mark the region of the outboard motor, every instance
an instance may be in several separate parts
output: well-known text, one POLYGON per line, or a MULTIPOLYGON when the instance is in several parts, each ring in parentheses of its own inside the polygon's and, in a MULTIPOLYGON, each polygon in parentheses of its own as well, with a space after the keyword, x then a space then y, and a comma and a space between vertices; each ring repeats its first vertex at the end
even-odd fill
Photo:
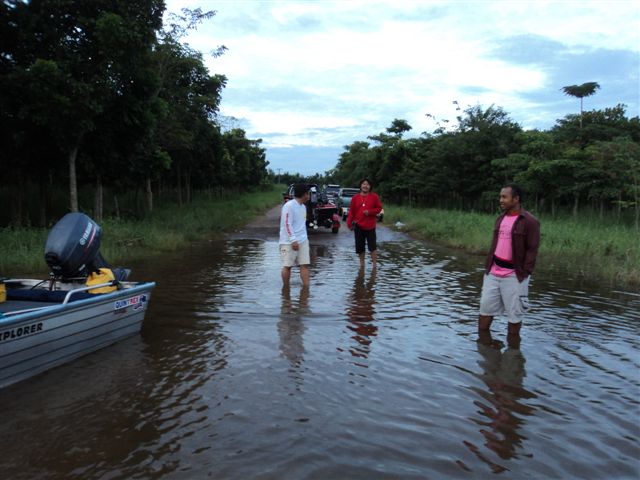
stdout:
MULTIPOLYGON (((54 276, 64 278, 83 277, 104 267, 111 268, 99 252, 102 229, 90 218, 86 215, 81 213, 67 213, 59 222, 55 224, 48 236, 45 246, 45 260, 51 269, 54 276)), ((130 271, 124 269, 112 269, 116 280, 125 280, 130 271)))

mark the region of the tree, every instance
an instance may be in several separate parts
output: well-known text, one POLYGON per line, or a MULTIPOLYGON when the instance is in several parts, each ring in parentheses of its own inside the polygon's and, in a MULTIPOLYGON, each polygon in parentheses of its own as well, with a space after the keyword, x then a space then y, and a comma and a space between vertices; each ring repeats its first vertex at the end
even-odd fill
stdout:
MULTIPOLYGON (((151 51, 151 46, 156 40, 155 34, 162 24, 163 1, 155 0, 78 2, 66 0, 19 2, 14 0, 3 2, 11 19, 3 28, 11 40, 9 50, 3 51, 3 57, 12 60, 3 65, 2 71, 7 81, 27 93, 14 113, 23 123, 25 132, 35 132, 34 125, 48 132, 66 159, 68 169, 70 210, 79 210, 77 176, 81 161, 92 171, 90 163, 97 160, 83 154, 90 136, 103 121, 105 115, 131 90, 139 89, 137 80, 144 81, 149 75, 131 76, 132 66, 141 66, 140 59, 151 51)), ((40 141, 37 137, 30 141, 40 141)), ((128 101, 121 104, 131 105, 128 101)))
POLYGON ((519 135, 522 129, 502 108, 492 105, 485 109, 479 105, 467 107, 460 118, 458 127, 453 137, 457 154, 450 159, 450 167, 454 167, 452 172, 456 179, 456 193, 462 201, 459 206, 470 205, 476 203, 478 199, 482 198, 483 192, 493 198, 500 182, 496 182, 493 175, 491 161, 498 158, 504 158, 512 153, 516 153, 520 147, 519 135))
POLYGON ((609 142, 597 142, 587 148, 586 153, 598 174, 598 178, 591 189, 591 194, 599 200, 616 200, 619 211, 623 204, 633 204, 635 213, 635 223, 636 229, 640 229, 640 145, 627 137, 619 137, 609 142), (631 202, 622 200, 625 196, 632 199, 631 202))
POLYGON ((596 82, 588 82, 581 85, 574 85, 566 86, 562 87, 563 92, 567 95, 575 97, 580 99, 580 128, 582 128, 583 104, 583 98, 593 95, 601 86, 596 82))
POLYGON ((382 133, 373 136, 369 136, 368 139, 380 143, 372 148, 375 159, 375 166, 371 165, 367 170, 366 176, 373 181, 378 191, 383 194, 389 196, 394 192, 396 183, 404 184, 401 174, 408 157, 407 142, 401 138, 404 133, 410 131, 412 128, 406 120, 396 118, 386 130, 387 133, 382 133), (399 182, 395 181, 400 178, 399 182))
POLYGON ((396 117, 393 121, 390 127, 386 128, 387 132, 395 135, 401 137, 403 133, 411 130, 412 128, 406 120, 402 119, 397 119, 396 117))
POLYGON ((357 186, 359 180, 369 175, 368 170, 370 164, 375 164, 373 151, 370 147, 370 143, 363 141, 357 141, 352 144, 344 146, 345 151, 341 153, 335 171, 335 176, 342 185, 351 186, 357 186))
MULTIPOLYGON (((136 205, 129 212, 137 211, 139 188, 144 186, 147 194, 146 211, 153 210, 152 182, 158 185, 158 194, 176 177, 178 190, 185 189, 187 202, 192 189, 261 184, 264 180, 268 163, 261 140, 250 140, 241 129, 225 138, 217 122, 221 93, 227 81, 224 75, 210 74, 200 53, 180 41, 201 22, 214 16, 216 12, 182 9, 182 15, 169 15, 169 24, 163 28, 164 0, 95 0, 82 2, 77 0, 4 0, 0 5, 0 142, 0 195, 12 206, 0 214, 2 224, 34 225, 34 204, 40 209, 38 224, 42 226, 69 210, 89 210, 89 193, 95 193, 94 217, 100 222, 102 207, 102 191, 134 192, 136 205), (39 190, 40 198, 32 203, 33 189, 39 190), (59 185, 69 183, 68 194, 59 185)), ((215 57, 222 55, 227 48, 219 46, 210 53, 215 57)))
POLYGON ((265 150, 260 146, 262 140, 250 140, 246 138, 244 129, 236 128, 224 133, 223 138, 224 146, 230 157, 234 159, 234 168, 232 173, 233 177, 228 179, 229 182, 240 188, 245 188, 251 185, 259 185, 266 173, 266 167, 268 163, 266 160, 265 150))

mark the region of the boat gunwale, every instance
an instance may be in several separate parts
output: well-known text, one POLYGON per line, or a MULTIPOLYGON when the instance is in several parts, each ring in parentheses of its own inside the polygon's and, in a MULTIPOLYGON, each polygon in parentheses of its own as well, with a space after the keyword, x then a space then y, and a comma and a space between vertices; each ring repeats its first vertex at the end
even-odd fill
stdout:
POLYGON ((13 315, 8 315, 0 316, 0 328, 10 327, 21 322, 40 318, 44 316, 53 316, 75 310, 79 310, 99 304, 136 294, 145 291, 150 291, 156 286, 156 282, 143 282, 136 285, 112 292, 97 294, 95 298, 80 299, 75 301, 64 304, 46 305, 36 310, 26 312, 13 315))

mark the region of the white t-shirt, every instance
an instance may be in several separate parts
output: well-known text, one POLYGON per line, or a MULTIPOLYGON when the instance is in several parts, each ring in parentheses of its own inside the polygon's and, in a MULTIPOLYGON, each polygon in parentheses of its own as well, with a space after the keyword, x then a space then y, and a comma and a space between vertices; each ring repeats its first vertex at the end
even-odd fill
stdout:
POLYGON ((307 240, 306 221, 306 206, 300 203, 295 199, 291 199, 284 204, 282 208, 280 222, 280 233, 279 244, 290 244, 295 241, 301 243, 307 240))

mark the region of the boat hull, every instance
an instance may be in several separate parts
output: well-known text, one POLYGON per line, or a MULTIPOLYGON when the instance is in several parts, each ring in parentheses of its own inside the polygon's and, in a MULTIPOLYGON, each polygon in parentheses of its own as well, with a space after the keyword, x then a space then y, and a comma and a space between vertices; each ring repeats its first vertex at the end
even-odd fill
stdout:
POLYGON ((35 375, 112 344, 124 338, 137 334, 140 330, 150 298, 150 294, 155 284, 151 282, 138 285, 111 293, 101 295, 64 304, 49 304, 31 311, 0 317, 0 388, 26 379, 35 375))

